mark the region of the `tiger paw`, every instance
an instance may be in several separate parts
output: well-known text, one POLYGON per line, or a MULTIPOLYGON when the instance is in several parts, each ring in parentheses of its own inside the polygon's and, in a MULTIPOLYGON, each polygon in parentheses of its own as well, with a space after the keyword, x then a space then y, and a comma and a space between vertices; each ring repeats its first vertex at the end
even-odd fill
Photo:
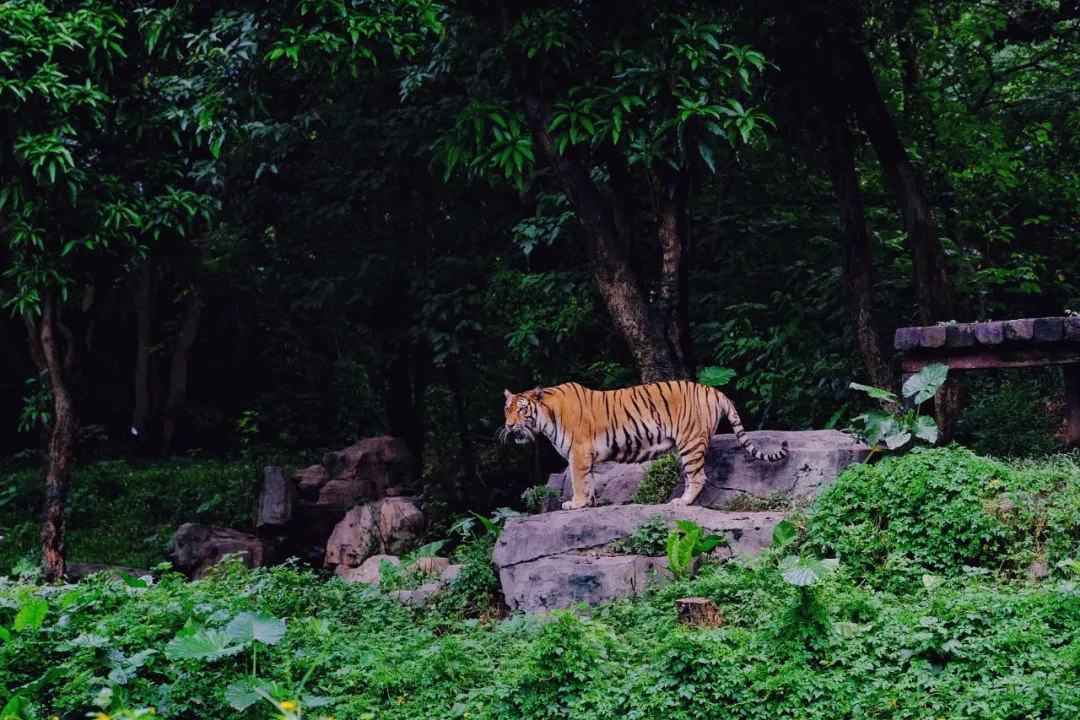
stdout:
POLYGON ((573 500, 562 502, 562 510, 574 510, 579 509, 586 506, 587 502, 583 501, 581 503, 577 503, 573 500))
POLYGON ((679 497, 670 501, 668 504, 672 506, 686 506, 690 504, 684 497, 679 497))

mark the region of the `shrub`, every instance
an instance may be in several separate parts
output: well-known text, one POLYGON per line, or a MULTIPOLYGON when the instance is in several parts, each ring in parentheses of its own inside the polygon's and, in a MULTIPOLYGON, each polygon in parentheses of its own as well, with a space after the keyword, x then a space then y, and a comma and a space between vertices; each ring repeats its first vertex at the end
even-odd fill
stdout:
POLYGON ((904 457, 887 458, 874 465, 856 465, 846 471, 822 494, 808 522, 807 542, 826 554, 836 553, 865 576, 893 586, 912 582, 917 573, 957 574, 966 566, 1018 572, 1036 559, 1059 560, 1076 552, 1080 514, 1080 468, 1071 460, 1009 465, 955 446, 943 449, 918 448, 904 457))
POLYGON ((669 452, 656 459, 649 467, 644 480, 628 502, 638 504, 659 504, 667 501, 672 491, 680 481, 680 461, 677 453, 669 452))

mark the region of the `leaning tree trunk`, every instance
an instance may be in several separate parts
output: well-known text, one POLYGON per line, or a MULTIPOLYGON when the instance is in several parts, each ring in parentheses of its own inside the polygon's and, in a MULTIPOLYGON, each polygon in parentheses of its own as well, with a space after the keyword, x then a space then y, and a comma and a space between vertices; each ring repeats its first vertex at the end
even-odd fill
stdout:
MULTIPOLYGON (((842 51, 848 67, 849 96, 860 124, 866 132, 878 156, 887 182, 896 197, 908 233, 913 265, 915 290, 922 323, 927 325, 952 319, 952 306, 944 251, 939 240, 939 230, 920 178, 909 157, 877 86, 869 61, 862 49, 849 40, 842 42, 842 51)), ((935 406, 940 443, 948 443, 954 434, 963 388, 960 374, 953 374, 936 395, 935 406)))
POLYGON ((873 306, 874 279, 870 245, 855 160, 855 143, 848 127, 848 105, 835 74, 831 69, 831 57, 825 56, 818 59, 817 100, 825 122, 828 165, 838 203, 842 245, 844 295, 854 326, 862 359, 873 386, 896 392, 895 377, 888 359, 884 355, 873 306))
POLYGON ((65 571, 66 549, 66 502, 69 488, 76 430, 76 417, 58 340, 59 328, 58 310, 54 291, 48 291, 45 295, 39 332, 41 353, 46 365, 54 400, 54 414, 48 452, 48 471, 46 479, 42 539, 44 579, 48 582, 55 582, 61 579, 65 571))
MULTIPOLYGON (((545 103, 533 96, 526 96, 526 106, 533 135, 560 182, 564 192, 580 223, 582 237, 586 244, 593 273, 605 303, 621 334, 629 347, 643 383, 687 376, 686 369, 669 342, 666 331, 666 319, 653 312, 629 261, 624 241, 616 227, 615 214, 603 198, 585 167, 573 156, 556 152, 549 130, 549 112, 545 103)), ((674 253, 672 261, 677 264, 679 253, 674 253)), ((670 248, 665 248, 665 255, 674 251, 670 248)))
POLYGON ((686 254, 688 250, 687 189, 688 181, 684 173, 678 173, 672 180, 671 189, 661 187, 659 237, 662 254, 661 286, 654 309, 658 316, 658 322, 663 323, 671 351, 678 363, 684 377, 693 375, 694 367, 690 329, 686 254))

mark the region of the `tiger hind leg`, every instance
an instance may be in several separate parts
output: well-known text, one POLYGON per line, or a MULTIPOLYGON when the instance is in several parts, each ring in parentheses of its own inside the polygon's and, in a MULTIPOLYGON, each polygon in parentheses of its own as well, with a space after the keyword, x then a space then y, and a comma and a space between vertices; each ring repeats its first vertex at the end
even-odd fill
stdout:
POLYGON ((700 493, 704 488, 706 483, 705 466, 705 457, 708 446, 708 437, 698 438, 684 446, 680 445, 680 463, 686 482, 683 494, 671 502, 672 505, 688 506, 694 503, 700 493))

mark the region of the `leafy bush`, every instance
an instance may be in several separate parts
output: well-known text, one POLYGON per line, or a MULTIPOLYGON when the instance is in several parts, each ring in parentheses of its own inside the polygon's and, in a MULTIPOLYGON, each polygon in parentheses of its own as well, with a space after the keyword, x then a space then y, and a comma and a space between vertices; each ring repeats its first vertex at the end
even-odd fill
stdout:
MULTIPOLYGON (((103 563, 149 568, 162 561, 170 535, 182 522, 195 521, 239 527, 249 523, 259 474, 254 464, 239 462, 195 461, 178 458, 150 463, 138 463, 121 460, 102 461, 74 468, 69 499, 69 561, 103 563)), ((1 472, 4 490, 0 490, 0 534, 7 538, 0 556, 0 573, 8 574, 21 558, 36 552, 40 542, 40 522, 44 482, 42 468, 1 472)))
POLYGON ((856 465, 846 471, 822 494, 808 523, 807 543, 823 552, 836 553, 863 575, 890 586, 913 582, 920 573, 958 574, 966 566, 1019 572, 1032 562, 1043 559, 1054 561, 1075 555, 1080 537, 1080 469, 1075 460, 1063 458, 1037 463, 1007 465, 955 446, 943 449, 917 448, 904 457, 887 458, 874 465, 856 465))
POLYGON ((649 467, 646 472, 646 477, 628 502, 636 504, 657 504, 666 502, 673 490, 680 480, 680 462, 678 454, 674 452, 668 452, 656 459, 649 467))
POLYGON ((1034 457, 1050 451, 1056 443, 1055 432, 1060 429, 1064 411, 1059 402, 1063 382, 1058 368, 1005 370, 997 376, 986 373, 969 373, 966 382, 967 405, 959 415, 956 437, 978 454, 1000 457, 1034 457))
POLYGON ((533 514, 537 514, 543 512, 549 498, 557 498, 561 496, 561 491, 555 488, 544 485, 538 485, 529 488, 522 493, 521 499, 528 511, 533 514))
POLYGON ((667 519, 659 515, 655 515, 644 520, 640 523, 633 534, 614 543, 612 549, 617 552, 655 557, 662 556, 666 553, 667 543, 670 532, 667 519))

